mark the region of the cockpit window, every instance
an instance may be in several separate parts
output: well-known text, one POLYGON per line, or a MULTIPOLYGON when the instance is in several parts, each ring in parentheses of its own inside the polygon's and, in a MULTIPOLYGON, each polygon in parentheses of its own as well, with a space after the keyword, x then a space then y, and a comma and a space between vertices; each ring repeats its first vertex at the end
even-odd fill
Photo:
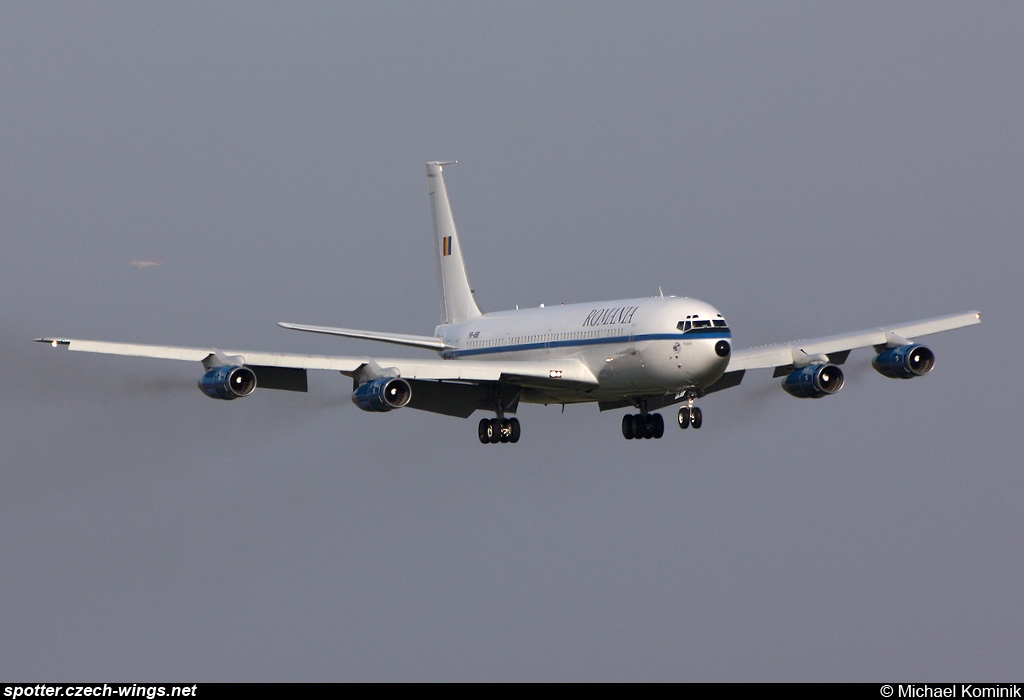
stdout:
POLYGON ((720 331, 728 331, 728 326, 724 319, 704 320, 693 318, 691 317, 683 321, 679 321, 676 328, 684 333, 691 333, 698 334, 715 333, 720 331))

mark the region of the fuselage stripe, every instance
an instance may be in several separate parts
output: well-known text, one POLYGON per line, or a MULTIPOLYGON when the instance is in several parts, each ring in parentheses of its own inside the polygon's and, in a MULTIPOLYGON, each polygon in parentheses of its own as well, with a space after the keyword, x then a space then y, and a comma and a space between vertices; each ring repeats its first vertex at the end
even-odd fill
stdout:
POLYGON ((483 348, 461 349, 444 353, 445 357, 452 358, 474 356, 489 354, 516 352, 557 348, 593 346, 597 345, 631 343, 659 340, 685 340, 713 338, 731 339, 731 333, 727 331, 716 331, 696 334, 690 332, 685 334, 677 333, 629 335, 595 338, 562 340, 504 345, 483 348))

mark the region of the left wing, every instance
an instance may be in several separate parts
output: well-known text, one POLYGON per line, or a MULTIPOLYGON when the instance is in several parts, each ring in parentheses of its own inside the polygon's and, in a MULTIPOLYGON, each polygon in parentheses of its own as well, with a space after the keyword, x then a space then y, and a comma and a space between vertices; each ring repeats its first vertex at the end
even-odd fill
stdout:
POLYGON ((727 372, 749 369, 799 367, 825 361, 842 364, 851 350, 870 346, 893 347, 908 344, 913 338, 981 323, 979 311, 966 312, 905 323, 824 337, 755 347, 732 352, 727 372))

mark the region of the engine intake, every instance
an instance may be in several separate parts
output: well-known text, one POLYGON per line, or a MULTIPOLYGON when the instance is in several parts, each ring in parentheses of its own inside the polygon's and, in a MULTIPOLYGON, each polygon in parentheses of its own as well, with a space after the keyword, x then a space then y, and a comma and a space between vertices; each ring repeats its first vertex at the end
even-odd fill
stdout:
POLYGON ((198 383, 200 390, 208 396, 215 399, 230 400, 250 395, 257 386, 256 374, 249 368, 242 366, 221 366, 212 368, 201 377, 198 383))
POLYGON ((930 349, 921 345, 911 344, 887 349, 877 355, 872 361, 873 368, 885 377, 908 379, 926 374, 933 369, 935 361, 934 355, 930 349))
POLYGON ((844 386, 844 375, 839 367, 829 364, 816 364, 807 366, 790 373, 782 382, 782 388, 791 395, 800 398, 818 398, 838 392, 844 386))
POLYGON ((410 402, 412 395, 412 389, 409 383, 404 379, 392 377, 383 377, 365 383, 357 387, 352 395, 352 401, 362 410, 372 412, 385 412, 406 406, 410 402))

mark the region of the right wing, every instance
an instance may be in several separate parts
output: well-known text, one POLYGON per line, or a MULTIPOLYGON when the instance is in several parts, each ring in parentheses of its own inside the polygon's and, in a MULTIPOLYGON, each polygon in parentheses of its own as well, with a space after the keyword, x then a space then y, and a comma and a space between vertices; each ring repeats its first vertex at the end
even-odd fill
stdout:
POLYGON ((373 358, 366 356, 309 355, 240 350, 222 350, 210 347, 189 347, 154 345, 48 337, 36 340, 73 351, 125 356, 200 362, 207 368, 228 364, 248 367, 256 373, 258 387, 306 392, 306 370, 334 370, 353 378, 357 383, 381 376, 399 377, 413 384, 414 390, 409 406, 433 412, 466 417, 479 408, 490 408, 495 390, 507 385, 513 393, 521 389, 580 391, 597 387, 597 379, 583 363, 575 359, 555 359, 539 361, 509 361, 505 362, 396 358, 373 358))

